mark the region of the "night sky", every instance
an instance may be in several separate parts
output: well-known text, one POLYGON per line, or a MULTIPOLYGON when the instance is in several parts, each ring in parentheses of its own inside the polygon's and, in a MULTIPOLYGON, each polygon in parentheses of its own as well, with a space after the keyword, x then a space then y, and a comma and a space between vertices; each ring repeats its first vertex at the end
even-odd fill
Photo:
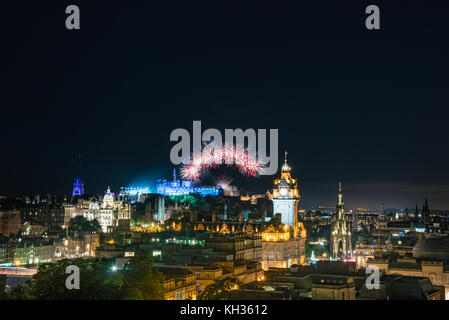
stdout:
MULTIPOLYGON (((378 207, 382 201, 387 208, 421 206, 426 195, 432 208, 449 209, 448 131, 449 83, 448 5, 441 1, 314 1, 312 5, 300 0, 293 3, 230 1, 77 1, 24 1, 2 5, 1 120, 2 154, 0 161, 0 195, 34 194, 39 193, 70 194, 75 175, 82 175, 88 193, 103 192, 109 184, 116 191, 122 186, 171 177, 172 167, 169 157, 171 130, 178 128, 192 129, 192 120, 201 120, 203 129, 279 128, 279 158, 287 149, 294 176, 298 176, 302 197, 300 208, 336 204, 337 183, 342 180, 346 207, 378 207), (378 4, 381 14, 381 30, 370 31, 365 28, 365 7, 370 4, 378 4), (81 11, 81 30, 67 30, 65 9, 68 4, 77 4, 81 11)), ((231 171, 240 186, 259 192, 271 187, 273 176, 247 179, 231 171)))

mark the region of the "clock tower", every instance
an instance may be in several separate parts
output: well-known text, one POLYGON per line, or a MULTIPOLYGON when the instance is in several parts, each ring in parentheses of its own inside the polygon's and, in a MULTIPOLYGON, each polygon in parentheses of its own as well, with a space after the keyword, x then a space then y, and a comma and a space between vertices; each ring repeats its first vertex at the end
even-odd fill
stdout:
POLYGON ((300 196, 298 191, 297 180, 291 177, 291 169, 287 163, 287 152, 285 152, 285 159, 281 169, 281 178, 274 180, 273 197, 273 215, 281 214, 281 222, 286 225, 288 225, 295 230, 297 229, 298 219, 297 213, 298 211, 298 204, 300 196))

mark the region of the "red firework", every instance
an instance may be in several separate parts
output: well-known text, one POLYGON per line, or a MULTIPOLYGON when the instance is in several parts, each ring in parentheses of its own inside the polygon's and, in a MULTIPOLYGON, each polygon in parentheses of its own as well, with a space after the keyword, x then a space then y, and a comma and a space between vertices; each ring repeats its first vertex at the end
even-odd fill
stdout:
POLYGON ((203 151, 197 154, 193 155, 192 160, 189 164, 184 165, 181 171, 182 178, 190 180, 198 180, 202 172, 214 168, 223 164, 230 166, 235 166, 243 175, 248 176, 257 177, 262 173, 263 167, 257 158, 256 155, 243 148, 238 145, 227 146, 223 145, 223 146, 214 148, 210 150, 203 149, 203 151))

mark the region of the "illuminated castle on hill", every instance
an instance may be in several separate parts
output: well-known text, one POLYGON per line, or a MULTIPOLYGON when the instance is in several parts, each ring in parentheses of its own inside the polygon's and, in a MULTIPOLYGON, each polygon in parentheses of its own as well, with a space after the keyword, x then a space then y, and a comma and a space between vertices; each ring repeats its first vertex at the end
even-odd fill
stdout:
POLYGON ((176 168, 173 171, 173 181, 161 180, 159 179, 157 182, 156 193, 167 196, 180 195, 185 195, 193 193, 197 193, 204 197, 208 195, 217 196, 223 194, 223 188, 215 186, 208 187, 202 186, 198 186, 194 181, 188 180, 178 180, 176 174, 176 168))

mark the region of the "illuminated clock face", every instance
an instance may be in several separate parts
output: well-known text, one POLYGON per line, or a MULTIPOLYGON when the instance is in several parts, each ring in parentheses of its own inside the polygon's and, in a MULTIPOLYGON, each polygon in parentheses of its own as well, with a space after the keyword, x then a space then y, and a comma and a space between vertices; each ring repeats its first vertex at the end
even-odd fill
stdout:
POLYGON ((281 197, 282 196, 286 196, 287 194, 287 189, 283 188, 280 190, 281 197))

